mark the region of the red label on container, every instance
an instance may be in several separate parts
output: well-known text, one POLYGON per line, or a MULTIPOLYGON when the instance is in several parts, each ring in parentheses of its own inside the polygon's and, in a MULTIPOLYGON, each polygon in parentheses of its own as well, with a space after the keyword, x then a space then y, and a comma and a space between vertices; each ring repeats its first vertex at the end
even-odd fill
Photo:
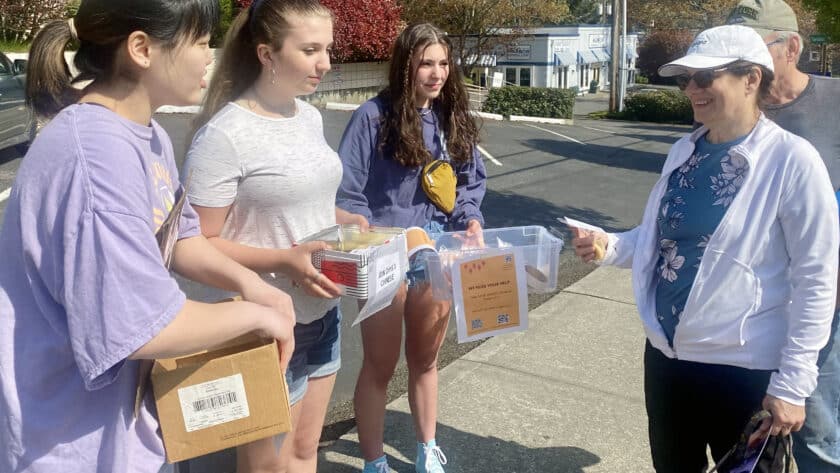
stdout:
POLYGON ((348 287, 356 288, 358 283, 358 277, 356 264, 351 262, 321 261, 320 267, 321 273, 333 282, 337 284, 341 284, 348 287))

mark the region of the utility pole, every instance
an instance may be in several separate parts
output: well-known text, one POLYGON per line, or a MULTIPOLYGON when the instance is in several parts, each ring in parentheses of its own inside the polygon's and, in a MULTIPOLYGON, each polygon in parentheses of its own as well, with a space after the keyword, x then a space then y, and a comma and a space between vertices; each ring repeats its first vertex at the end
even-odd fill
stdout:
POLYGON ((610 63, 610 89, 609 110, 614 113, 619 110, 619 105, 618 90, 620 86, 620 79, 618 63, 620 59, 619 42, 620 44, 618 15, 620 8, 620 0, 613 0, 612 10, 611 47, 611 53, 612 59, 610 63))
POLYGON ((627 4, 627 0, 622 0, 621 16, 622 22, 621 31, 620 54, 620 76, 621 84, 619 88, 618 99, 618 109, 620 112, 624 111, 624 103, 626 95, 627 82, 629 74, 627 59, 627 4))

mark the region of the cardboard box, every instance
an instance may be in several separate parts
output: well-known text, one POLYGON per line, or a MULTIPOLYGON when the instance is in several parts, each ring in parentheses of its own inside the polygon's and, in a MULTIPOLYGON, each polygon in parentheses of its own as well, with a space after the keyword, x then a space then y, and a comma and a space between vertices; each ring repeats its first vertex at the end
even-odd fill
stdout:
POLYGON ((280 369, 278 347, 274 340, 262 339, 254 335, 248 335, 234 340, 217 349, 179 358, 156 360, 152 369, 151 378, 168 463, 181 461, 290 431, 291 423, 288 389, 280 369))

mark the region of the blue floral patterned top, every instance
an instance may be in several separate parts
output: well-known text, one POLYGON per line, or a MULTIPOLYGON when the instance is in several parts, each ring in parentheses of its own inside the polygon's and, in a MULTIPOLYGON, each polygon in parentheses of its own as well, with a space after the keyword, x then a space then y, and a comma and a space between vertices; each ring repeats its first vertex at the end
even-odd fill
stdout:
POLYGON ((741 186, 748 168, 748 162, 742 156, 730 155, 730 149, 744 140, 746 135, 730 142, 716 144, 708 143, 705 135, 697 140, 695 151, 687 161, 670 175, 667 190, 661 201, 657 223, 659 235, 660 254, 657 266, 656 309, 658 318, 672 347, 675 330, 695 279, 699 265, 709 239, 716 229, 741 186))

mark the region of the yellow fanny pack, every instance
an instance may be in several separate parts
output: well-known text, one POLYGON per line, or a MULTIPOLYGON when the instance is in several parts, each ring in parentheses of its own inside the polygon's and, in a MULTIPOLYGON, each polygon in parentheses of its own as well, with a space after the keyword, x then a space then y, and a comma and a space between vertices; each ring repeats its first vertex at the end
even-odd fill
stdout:
POLYGON ((438 141, 440 148, 440 157, 424 166, 421 173, 421 187, 432 203, 440 210, 448 215, 452 213, 455 207, 457 182, 455 171, 450 163, 450 159, 446 144, 445 135, 442 129, 438 127, 437 132, 438 141))
POLYGON ((456 176, 453 168, 447 161, 441 160, 435 160, 425 165, 422 170, 421 175, 421 186, 426 195, 435 206, 446 214, 451 214, 455 207, 456 195, 456 176))

